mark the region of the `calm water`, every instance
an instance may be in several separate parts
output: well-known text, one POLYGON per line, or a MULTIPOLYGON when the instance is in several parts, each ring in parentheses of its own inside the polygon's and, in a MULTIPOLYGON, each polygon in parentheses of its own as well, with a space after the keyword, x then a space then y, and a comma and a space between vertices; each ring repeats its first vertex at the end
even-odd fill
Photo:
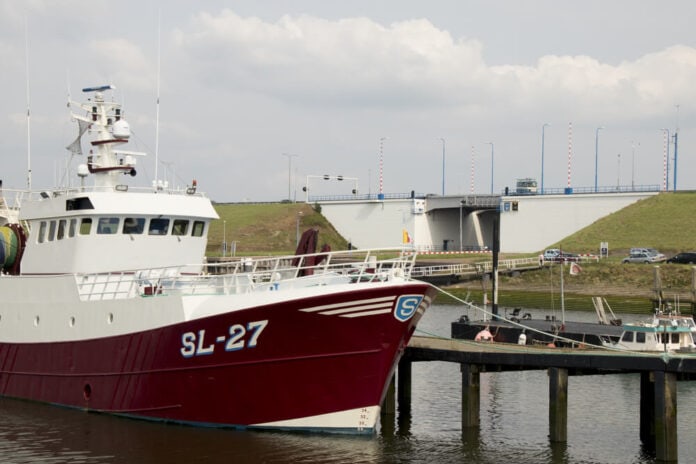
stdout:
MULTIPOLYGON (((651 458, 643 453, 639 436, 638 418, 639 375, 618 375, 570 377, 568 439, 567 444, 551 444, 548 439, 548 379, 544 371, 481 374, 481 428, 463 433, 460 424, 460 375, 458 365, 433 362, 414 364, 412 414, 384 424, 375 437, 354 437, 230 431, 164 425, 100 415, 0 398, 0 463, 190 463, 213 462, 253 463, 531 463, 652 463, 651 458)), ((696 382, 678 382, 679 462, 694 462, 696 456, 696 382)), ((449 334, 449 323, 464 312, 456 307, 434 306, 419 326, 428 333, 449 334)), ((567 317, 576 320, 581 316, 570 312, 567 317)))

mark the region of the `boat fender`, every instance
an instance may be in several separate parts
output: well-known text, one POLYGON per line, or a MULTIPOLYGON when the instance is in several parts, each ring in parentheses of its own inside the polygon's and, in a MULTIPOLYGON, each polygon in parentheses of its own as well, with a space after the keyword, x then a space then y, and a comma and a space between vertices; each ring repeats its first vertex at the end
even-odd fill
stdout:
POLYGON ((521 345, 526 345, 527 337, 523 330, 519 335, 518 340, 518 344, 521 345))

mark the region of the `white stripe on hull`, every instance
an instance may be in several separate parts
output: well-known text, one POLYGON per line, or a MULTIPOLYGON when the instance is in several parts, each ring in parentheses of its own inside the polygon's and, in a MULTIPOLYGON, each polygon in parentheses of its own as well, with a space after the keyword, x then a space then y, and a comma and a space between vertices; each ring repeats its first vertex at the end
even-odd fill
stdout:
POLYGON ((302 430, 330 431, 336 432, 337 431, 368 433, 373 433, 380 411, 380 406, 370 406, 368 407, 358 408, 331 413, 288 420, 254 424, 253 423, 250 427, 302 430))

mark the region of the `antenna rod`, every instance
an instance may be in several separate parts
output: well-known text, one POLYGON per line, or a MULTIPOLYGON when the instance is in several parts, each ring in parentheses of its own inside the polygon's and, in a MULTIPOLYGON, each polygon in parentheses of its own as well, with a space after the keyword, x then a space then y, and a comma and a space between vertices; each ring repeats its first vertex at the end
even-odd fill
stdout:
POLYGON ((160 56, 161 52, 161 10, 158 13, 158 33, 157 78, 157 89, 156 112, 155 155, 155 188, 158 189, 158 168, 159 160, 158 162, 159 142, 159 126, 160 104, 160 64, 161 60, 160 56))
POLYGON ((26 90, 27 112, 27 186, 28 190, 31 190, 32 184, 31 155, 31 141, 30 118, 30 97, 29 74, 29 56, 28 33, 28 22, 25 16, 25 54, 26 90))

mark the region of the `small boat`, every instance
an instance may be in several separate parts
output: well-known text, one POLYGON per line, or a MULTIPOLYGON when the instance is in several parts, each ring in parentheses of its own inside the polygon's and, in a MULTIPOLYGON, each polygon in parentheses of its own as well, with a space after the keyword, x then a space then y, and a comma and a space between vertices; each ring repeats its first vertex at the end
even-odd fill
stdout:
POLYGON ((451 323, 451 337, 459 339, 474 340, 481 331, 488 330, 492 335, 492 341, 497 342, 520 344, 521 337, 526 345, 553 344, 558 347, 603 346, 603 340, 618 341, 622 333, 621 321, 616 317, 606 301, 600 297, 593 297, 592 301, 598 318, 597 322, 585 322, 569 321, 564 318, 560 320, 551 314, 543 319, 533 319, 531 312, 523 312, 521 308, 514 308, 509 314, 484 320, 471 320, 468 315, 464 315, 451 323), (607 316, 607 309, 612 316, 607 316))
POLYGON ((204 263, 208 230, 217 213, 194 179, 185 189, 174 189, 158 179, 143 187, 130 185, 141 153, 123 149, 131 133, 121 105, 106 97, 111 85, 82 89, 89 97, 85 103, 69 102, 73 120, 78 123, 78 136, 69 149, 80 157, 83 134, 89 134, 90 155, 76 169, 74 180, 79 186, 65 186, 47 190, 0 190, 0 395, 91 411, 159 421, 204 426, 368 434, 375 430, 382 401, 399 360, 436 291, 430 285, 409 279, 416 255, 408 249, 323 252, 283 257, 245 259, 219 266, 204 263))
POLYGON ((680 323, 691 318, 667 319, 656 318, 649 322, 641 323, 624 324, 622 335, 618 341, 604 339, 602 343, 605 347, 624 350, 644 352, 683 352, 692 353, 696 352, 696 346, 694 342, 692 325, 680 323))
POLYGON ((637 351, 660 352, 696 352, 696 345, 693 339, 696 335, 696 323, 693 316, 682 315, 668 308, 664 311, 657 309, 649 321, 623 324, 621 337, 617 339, 604 338, 602 342, 603 346, 619 349, 637 351))

